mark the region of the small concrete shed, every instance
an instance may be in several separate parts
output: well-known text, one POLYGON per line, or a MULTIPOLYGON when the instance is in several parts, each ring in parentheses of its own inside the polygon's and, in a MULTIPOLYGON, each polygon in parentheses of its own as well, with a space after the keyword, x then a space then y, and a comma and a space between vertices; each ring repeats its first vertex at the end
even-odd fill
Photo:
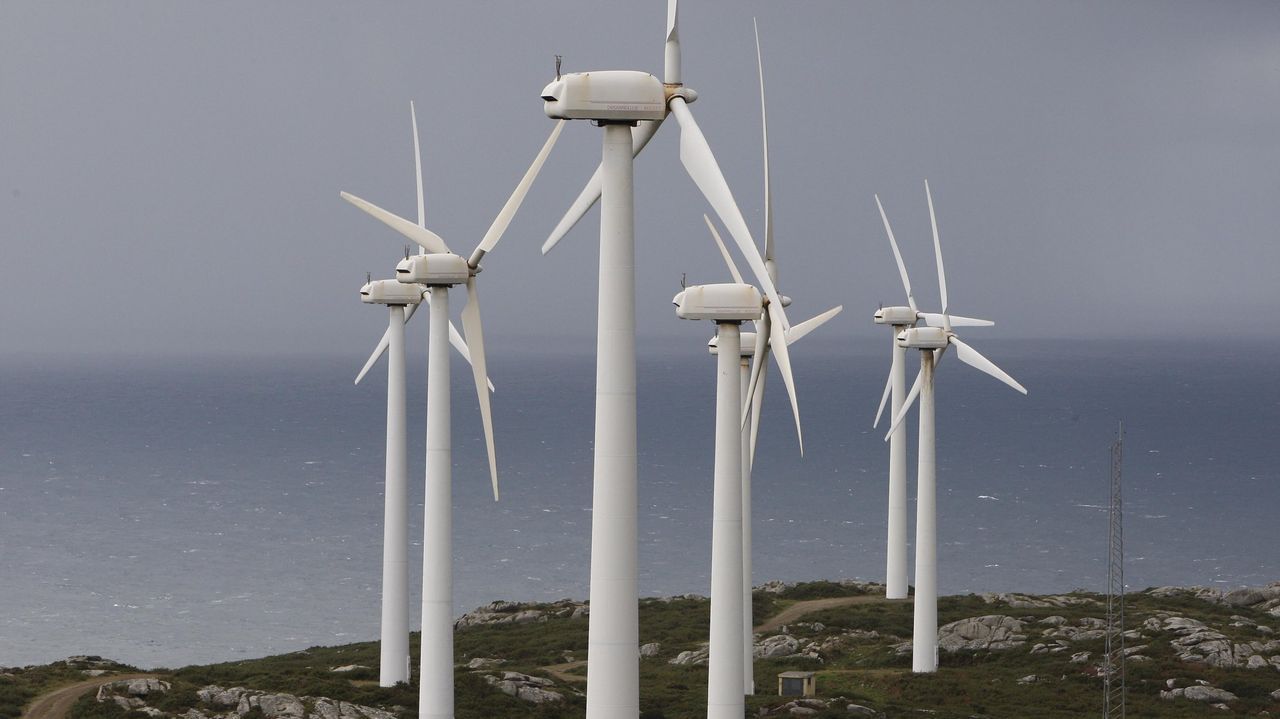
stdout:
POLYGON ((816 685, 815 672, 809 671, 789 671, 778 674, 778 695, 783 696, 792 696, 811 697, 816 696, 816 685))

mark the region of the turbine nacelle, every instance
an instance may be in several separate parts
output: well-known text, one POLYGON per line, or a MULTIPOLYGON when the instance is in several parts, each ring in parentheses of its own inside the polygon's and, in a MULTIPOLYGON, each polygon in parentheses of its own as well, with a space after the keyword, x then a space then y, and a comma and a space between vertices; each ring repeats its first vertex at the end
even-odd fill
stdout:
POLYGON ((949 341, 949 334, 945 328, 935 327, 912 327, 898 334, 896 339, 898 346, 907 348, 920 349, 940 349, 946 347, 949 341))
MULTIPOLYGON (((744 331, 740 333, 740 348, 739 353, 741 358, 750 358, 754 356, 754 347, 756 340, 756 333, 744 331)), ((718 356, 718 335, 712 337, 708 342, 709 353, 714 356, 718 356)))
POLYGON ((395 280, 377 280, 365 283, 360 290, 361 301, 370 304, 399 305, 414 305, 420 303, 424 289, 421 285, 402 282, 395 280))
POLYGON ((396 268, 396 279, 402 283, 414 283, 430 286, 449 286, 466 283, 473 272, 466 259, 451 253, 433 253, 411 256, 399 262, 396 268))
POLYGON ((901 326, 907 326, 914 325, 917 320, 917 311, 908 306, 894 306, 892 307, 883 307, 877 310, 874 315, 874 322, 877 324, 883 324, 901 326))
POLYGON ((759 319, 763 305, 762 296, 753 285, 733 283, 697 285, 685 288, 673 298, 677 315, 680 319, 699 320, 712 320, 718 322, 739 322, 759 319))
POLYGON ((543 89, 542 98, 545 102, 544 110, 549 117, 556 119, 582 119, 611 122, 661 121, 667 115, 668 90, 659 79, 648 73, 637 71, 596 71, 561 75, 543 89))

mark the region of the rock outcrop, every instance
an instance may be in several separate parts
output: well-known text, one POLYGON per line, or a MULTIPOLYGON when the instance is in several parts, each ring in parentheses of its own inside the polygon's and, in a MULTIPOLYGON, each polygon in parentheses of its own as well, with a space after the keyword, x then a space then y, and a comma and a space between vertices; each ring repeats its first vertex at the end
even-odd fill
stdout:
MULTIPOLYGON (((197 690, 196 695, 202 706, 190 709, 179 716, 185 719, 240 719, 255 711, 267 719, 396 719, 392 713, 380 709, 322 697, 299 696, 250 690, 239 687, 227 688, 210 685, 197 690)), ((113 701, 127 710, 136 710, 158 719, 174 716, 146 704, 146 697, 171 691, 170 683, 155 679, 134 679, 107 683, 100 687, 97 696, 98 702, 113 701)))
POLYGON ((500 678, 493 675, 485 675, 485 681, 504 693, 522 700, 536 704, 563 701, 563 695, 550 689, 555 683, 549 679, 513 672, 504 672, 500 678))
POLYGON ((1180 616, 1166 616, 1161 626, 1163 630, 1178 635, 1169 641, 1180 661, 1202 663, 1221 668, 1238 668, 1261 669, 1273 666, 1280 670, 1280 640, 1275 639, 1246 642, 1233 642, 1224 634, 1212 629, 1199 620, 1180 616))
POLYGON ((770 707, 762 707, 759 713, 761 717, 812 716, 825 713, 829 716, 830 711, 843 709, 843 713, 852 717, 883 717, 883 714, 869 707, 855 703, 843 697, 835 697, 830 699, 810 698, 800 698, 770 707))
POLYGON ((532 622, 544 622, 552 618, 562 618, 575 619, 588 617, 589 612, 586 604, 569 599, 563 599, 547 605, 527 605, 505 601, 495 601, 475 609, 459 617, 454 624, 455 629, 464 629, 475 626, 506 624, 518 624, 532 622))
POLYGON ((979 597, 989 604, 1002 603, 1016 609, 1051 608, 1060 608, 1085 605, 1096 605, 1100 604, 1096 599, 1080 596, 1062 595, 1035 596, 1018 593, 981 593, 979 597))
POLYGON ((709 654, 708 644, 703 643, 699 649, 695 650, 689 650, 680 652, 676 657, 667 663, 674 665, 704 665, 708 662, 709 654))
POLYGON ((1177 688, 1160 692, 1161 699, 1170 700, 1181 698, 1196 701, 1218 703, 1224 703, 1237 700, 1238 696, 1226 690, 1199 684, 1183 688, 1177 688))
POLYGON ((1247 608, 1267 613, 1280 618, 1280 580, 1260 587, 1245 587, 1227 590, 1206 586, 1176 587, 1166 586, 1152 589, 1147 593, 1157 597, 1189 596, 1214 603, 1235 607, 1247 608))
POLYGON ((1028 638, 1024 632, 1025 623, 1012 617, 1001 615, 986 615, 959 620, 940 627, 938 645, 940 649, 949 652, 968 650, 997 650, 1008 649, 1026 644, 1028 638))

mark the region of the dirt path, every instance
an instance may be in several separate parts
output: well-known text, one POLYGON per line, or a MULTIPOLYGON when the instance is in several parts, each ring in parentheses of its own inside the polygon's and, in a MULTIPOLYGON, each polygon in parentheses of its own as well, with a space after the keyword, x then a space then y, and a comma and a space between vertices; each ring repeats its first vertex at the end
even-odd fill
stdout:
POLYGON ((800 601, 792 605, 755 627, 754 631, 758 633, 764 633, 776 630, 782 626, 793 622, 807 614, 831 608, 857 604, 874 603, 910 603, 912 599, 898 600, 890 600, 878 595, 861 595, 863 596, 839 597, 800 601))
POLYGON ((64 686, 39 696, 30 703, 22 715, 22 719, 64 719, 72 706, 81 696, 107 683, 121 680, 154 677, 154 674, 137 673, 133 674, 106 675, 64 686))
POLYGON ((583 666, 588 663, 584 660, 572 662, 538 667, 563 683, 580 683, 585 681, 585 677, 568 673, 569 671, 583 666))

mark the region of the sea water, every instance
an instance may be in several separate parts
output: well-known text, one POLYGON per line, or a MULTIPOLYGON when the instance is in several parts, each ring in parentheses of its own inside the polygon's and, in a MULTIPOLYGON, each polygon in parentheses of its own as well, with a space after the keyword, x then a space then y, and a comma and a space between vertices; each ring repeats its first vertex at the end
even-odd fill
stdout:
MULTIPOLYGON (((7 360, 0 363, 0 666, 39 663, 86 652, 148 667, 230 660, 378 638, 386 374, 380 364, 358 388, 350 380, 362 357, 217 360, 7 360)), ((1026 398, 948 357, 938 372, 938 579, 941 592, 1104 590, 1111 444, 1123 419, 1126 575, 1130 588, 1170 584, 1250 585, 1280 579, 1280 440, 1280 383, 1274 379, 1274 349, 1157 343, 980 342, 981 350, 1031 389, 1026 398)), ((455 611, 497 599, 536 600, 588 597, 594 362, 589 353, 497 355, 490 360, 502 501, 493 502, 470 373, 454 358, 455 611)), ((888 454, 883 432, 870 427, 888 366, 888 336, 878 352, 868 343, 856 354, 820 342, 793 352, 806 449, 802 458, 780 376, 770 376, 754 475, 754 579, 883 578, 888 454)), ((652 342, 639 362, 640 588, 644 596, 709 592, 715 362, 696 343, 652 342)), ((420 580, 425 367, 421 357, 410 361, 411 587, 420 580)), ((911 496, 914 492, 915 416, 908 421, 911 496)))

